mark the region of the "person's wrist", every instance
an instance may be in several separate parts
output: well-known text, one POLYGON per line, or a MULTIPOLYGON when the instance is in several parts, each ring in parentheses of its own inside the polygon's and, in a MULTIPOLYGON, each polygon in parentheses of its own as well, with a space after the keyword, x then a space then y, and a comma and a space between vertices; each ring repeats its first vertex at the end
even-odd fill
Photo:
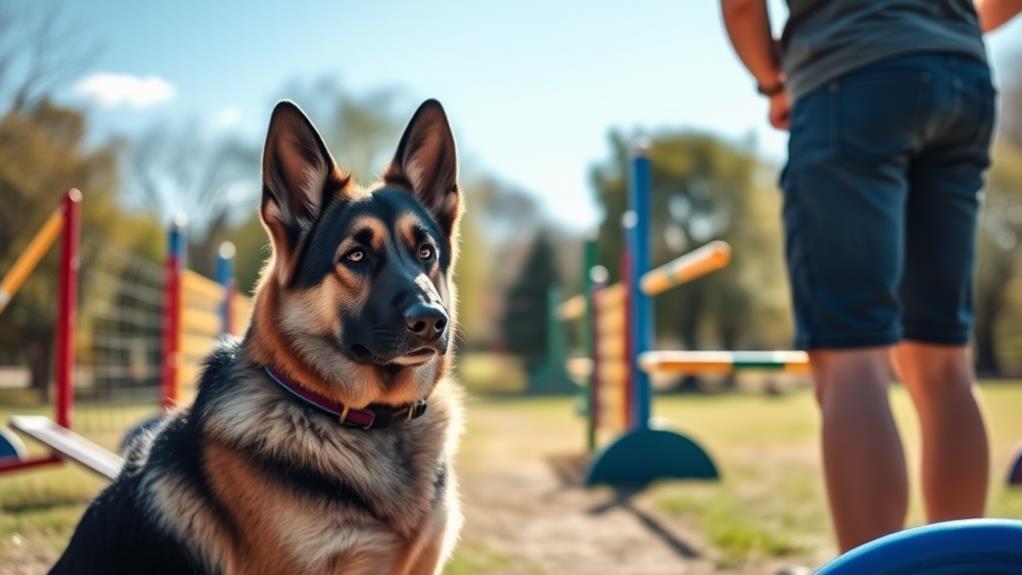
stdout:
POLYGON ((784 92, 786 86, 784 81, 782 78, 778 78, 769 83, 757 82, 756 88, 758 93, 771 98, 784 92))

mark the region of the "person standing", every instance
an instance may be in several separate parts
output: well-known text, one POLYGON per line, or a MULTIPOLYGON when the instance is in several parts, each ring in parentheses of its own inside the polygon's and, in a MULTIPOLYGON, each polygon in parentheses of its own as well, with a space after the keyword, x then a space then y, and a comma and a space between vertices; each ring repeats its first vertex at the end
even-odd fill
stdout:
POLYGON ((788 0, 789 16, 779 43, 773 40, 766 0, 721 0, 723 18, 733 47, 769 102, 769 121, 776 129, 789 130, 788 159, 781 178, 786 255, 795 317, 797 346, 807 350, 822 420, 822 454, 829 505, 839 547, 844 551, 903 527, 908 505, 908 483, 904 453, 888 401, 889 361, 893 361, 919 415, 922 435, 922 489, 928 522, 983 516, 989 475, 988 442, 967 348, 972 320, 972 280, 978 207, 995 119, 996 98, 982 36, 1022 11, 1022 0, 856 0, 788 0))

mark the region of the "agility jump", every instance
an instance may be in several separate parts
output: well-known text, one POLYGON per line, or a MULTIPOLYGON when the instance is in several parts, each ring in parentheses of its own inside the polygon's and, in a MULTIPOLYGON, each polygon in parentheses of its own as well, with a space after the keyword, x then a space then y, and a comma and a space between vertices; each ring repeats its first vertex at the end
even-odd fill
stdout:
MULTIPOLYGON (((55 341, 55 397, 53 417, 29 416, 12 416, 11 427, 49 447, 49 455, 29 456, 15 435, 0 432, 0 473, 57 464, 69 459, 110 480, 119 472, 122 461, 120 457, 76 433, 73 428, 75 389, 75 334, 78 309, 78 289, 80 267, 80 206, 83 196, 76 188, 65 193, 58 208, 45 222, 0 282, 0 314, 52 246, 60 239, 60 253, 55 341)), ((177 220, 171 226, 164 269, 160 389, 159 405, 154 404, 154 411, 159 412, 189 400, 180 381, 193 381, 199 372, 201 359, 216 345, 216 339, 226 334, 241 334, 246 327, 251 311, 251 300, 237 293, 233 276, 234 247, 228 242, 220 247, 216 282, 185 267, 183 221, 177 220)), ((159 414, 128 431, 123 446, 136 434, 159 419, 159 414)))
POLYGON ((588 380, 586 401, 588 416, 587 442, 591 448, 595 445, 597 427, 625 430, 595 457, 585 479, 587 485, 639 486, 663 478, 718 479, 719 470, 704 449, 684 435, 656 427, 651 418, 652 394, 649 375, 657 373, 730 373, 740 370, 775 370, 802 373, 808 370, 808 357, 801 351, 751 352, 653 351, 654 323, 651 297, 728 266, 731 258, 731 247, 723 241, 712 242, 650 271, 650 222, 651 164, 645 144, 634 146, 630 163, 629 196, 630 210, 624 219, 627 251, 622 263, 622 282, 604 287, 605 271, 596 266, 595 242, 587 243, 583 293, 566 300, 554 311, 560 321, 583 320, 583 349, 589 356, 588 361, 570 360, 567 370, 577 379, 588 380))

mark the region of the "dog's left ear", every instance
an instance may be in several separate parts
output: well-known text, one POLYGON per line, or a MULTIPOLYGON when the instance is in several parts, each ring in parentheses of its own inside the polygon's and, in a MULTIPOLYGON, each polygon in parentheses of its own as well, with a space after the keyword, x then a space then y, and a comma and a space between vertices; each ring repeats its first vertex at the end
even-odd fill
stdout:
POLYGON ((414 114, 399 143, 397 151, 390 165, 382 176, 386 183, 406 186, 412 190, 420 202, 427 207, 445 234, 450 235, 459 215, 460 193, 458 186, 458 171, 455 141, 443 107, 438 101, 431 99, 424 102, 414 114))

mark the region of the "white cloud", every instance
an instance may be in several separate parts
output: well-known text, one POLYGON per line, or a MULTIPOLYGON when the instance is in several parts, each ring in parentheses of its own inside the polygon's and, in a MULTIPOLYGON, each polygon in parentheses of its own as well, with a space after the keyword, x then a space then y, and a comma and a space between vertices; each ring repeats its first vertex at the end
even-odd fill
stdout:
POLYGON ((242 118, 242 113, 240 108, 231 106, 221 109, 214 114, 211 119, 211 125, 214 130, 225 130, 233 127, 239 124, 242 118))
POLYGON ((77 94, 91 100, 103 107, 109 108, 123 106, 128 106, 138 109, 146 108, 164 103, 173 99, 176 93, 174 86, 158 76, 151 75, 145 77, 116 73, 94 73, 83 78, 76 83, 72 90, 77 94))

